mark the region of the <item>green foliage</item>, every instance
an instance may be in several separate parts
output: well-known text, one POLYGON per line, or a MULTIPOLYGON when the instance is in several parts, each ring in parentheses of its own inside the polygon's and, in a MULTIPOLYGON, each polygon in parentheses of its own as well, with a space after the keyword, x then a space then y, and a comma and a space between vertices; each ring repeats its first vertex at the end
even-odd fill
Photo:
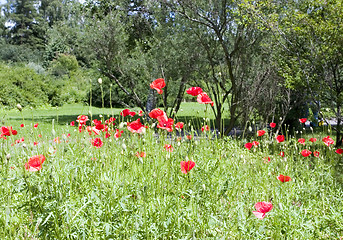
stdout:
POLYGON ((8 37, 10 43, 17 45, 23 45, 30 46, 37 49, 42 49, 44 44, 44 36, 45 28, 40 17, 36 7, 35 8, 36 0, 17 0, 13 1, 9 1, 3 10, 7 20, 14 24, 10 27, 8 37))
POLYGON ((50 65, 49 70, 51 74, 57 77, 63 77, 64 75, 68 75, 72 72, 76 71, 79 67, 78 62, 75 56, 71 55, 63 54, 59 54, 56 59, 51 62, 50 65))
POLYGON ((8 62, 16 62, 20 63, 25 62, 23 63, 34 62, 41 62, 42 60, 42 51, 41 51, 37 49, 33 49, 29 47, 22 45, 15 45, 3 43, 1 44, 0 42, 0 60, 8 62))
POLYGON ((29 105, 34 106, 38 106, 46 104, 48 102, 48 98, 45 93, 47 88, 47 86, 44 80, 44 76, 37 74, 34 70, 24 66, 12 66, 1 63, 0 72, 0 88, 2 91, 0 92, 1 104, 10 107, 14 107, 18 104, 25 106, 29 105))
MULTIPOLYGON (((84 71, 78 68, 75 58, 67 56, 57 64, 64 64, 68 74, 58 76, 58 77, 50 75, 39 65, 32 63, 25 65, 12 65, 1 63, 0 74, 0 83, 2 91, 0 92, 1 104, 7 107, 15 107, 19 102, 23 107, 28 106, 40 107, 39 106, 50 104, 54 106, 60 106, 66 103, 72 103, 83 102, 86 100, 87 88, 87 83, 90 81, 91 75, 88 71, 84 71)), ((62 65, 56 65, 60 67, 62 65)))

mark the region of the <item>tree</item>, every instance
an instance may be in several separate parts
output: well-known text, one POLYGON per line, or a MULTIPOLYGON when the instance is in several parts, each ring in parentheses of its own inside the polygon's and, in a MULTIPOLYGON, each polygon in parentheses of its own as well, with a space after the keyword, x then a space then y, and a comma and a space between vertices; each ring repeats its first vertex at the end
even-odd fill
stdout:
POLYGON ((176 17, 181 17, 185 20, 190 22, 191 26, 192 34, 197 37, 203 55, 206 56, 205 64, 199 70, 200 79, 207 79, 198 83, 203 85, 213 98, 215 104, 212 108, 216 118, 216 125, 220 132, 224 133, 224 127, 222 124, 222 115, 224 111, 224 104, 226 101, 229 105, 228 110, 230 114, 229 124, 225 126, 226 135, 234 126, 241 115, 247 111, 246 107, 252 105, 259 96, 260 88, 267 79, 268 68, 262 64, 260 69, 256 69, 256 63, 263 63, 259 54, 262 37, 262 32, 251 23, 245 20, 241 11, 240 6, 235 2, 223 0, 218 0, 209 2, 201 0, 193 1, 174 0, 174 1, 161 1, 160 2, 167 5, 176 15, 176 17))
POLYGON ((41 29, 41 22, 39 22, 39 15, 37 10, 34 5, 38 2, 34 0, 16 0, 8 2, 4 9, 4 13, 7 19, 6 19, 10 24, 9 35, 10 43, 18 45, 22 45, 33 46, 39 48, 43 48, 44 42, 44 30, 41 29))
POLYGON ((310 1, 309 0, 292 2, 286 1, 278 1, 277 4, 272 4, 268 1, 263 1, 261 5, 250 4, 249 9, 253 17, 261 22, 263 26, 273 31, 275 38, 279 43, 283 47, 279 49, 279 63, 284 71, 283 75, 286 79, 286 84, 291 88, 299 90, 305 93, 305 101, 312 101, 319 108, 321 104, 329 107, 334 111, 337 120, 336 133, 336 144, 341 146, 342 142, 341 134, 343 94, 343 77, 342 73, 343 62, 342 58, 343 50, 343 43, 341 37, 343 33, 343 17, 342 2, 334 0, 328 1, 310 1), (270 9, 276 9, 280 14, 277 19, 270 9))
POLYGON ((100 10, 98 5, 91 5, 90 10, 91 17, 93 20, 89 25, 90 41, 89 45, 92 53, 98 61, 97 68, 114 83, 123 94, 124 92, 127 98, 122 98, 121 105, 135 105, 146 111, 146 103, 150 92, 153 96, 149 97, 152 99, 156 97, 155 92, 150 90, 149 84, 157 78, 165 78, 167 84, 162 95, 157 104, 165 107, 165 111, 169 111, 168 115, 173 116, 180 106, 186 86, 187 82, 194 71, 194 62, 199 54, 196 50, 196 45, 190 41, 186 31, 183 30, 183 25, 170 15, 170 11, 157 4, 151 2, 145 3, 145 1, 123 1, 121 5, 117 2, 115 7, 108 3, 103 2, 104 9, 100 10), (104 14, 97 14, 97 10, 104 14))

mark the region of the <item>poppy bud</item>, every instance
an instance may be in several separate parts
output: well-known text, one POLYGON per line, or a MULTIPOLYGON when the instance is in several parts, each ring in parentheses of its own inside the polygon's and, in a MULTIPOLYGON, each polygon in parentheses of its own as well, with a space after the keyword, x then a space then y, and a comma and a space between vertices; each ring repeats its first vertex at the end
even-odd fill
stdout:
POLYGON ((16 105, 16 106, 19 111, 22 111, 22 106, 19 104, 16 105))
POLYGON ((100 84, 102 84, 102 79, 100 77, 98 80, 99 85, 100 84))

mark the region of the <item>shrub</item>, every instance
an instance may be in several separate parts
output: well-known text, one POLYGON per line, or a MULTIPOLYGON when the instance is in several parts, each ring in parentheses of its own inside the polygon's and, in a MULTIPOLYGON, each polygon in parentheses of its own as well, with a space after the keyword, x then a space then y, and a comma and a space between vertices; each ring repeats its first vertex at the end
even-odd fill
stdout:
POLYGON ((0 89, 1 87, 0 96, 0 103, 6 106, 13 107, 19 103, 23 106, 31 105, 32 106, 39 106, 47 103, 48 99, 45 91, 47 86, 44 81, 44 76, 37 74, 34 70, 22 65, 13 66, 4 64, 2 62, 0 69, 0 89))

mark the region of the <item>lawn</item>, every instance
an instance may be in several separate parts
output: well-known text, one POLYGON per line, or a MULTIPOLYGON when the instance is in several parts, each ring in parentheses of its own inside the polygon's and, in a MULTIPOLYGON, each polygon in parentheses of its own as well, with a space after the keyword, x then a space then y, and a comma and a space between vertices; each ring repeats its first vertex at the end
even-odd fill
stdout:
MULTIPOLYGON (((325 144, 320 136, 315 142, 309 142, 310 134, 303 133, 305 144, 298 143, 298 138, 286 136, 285 141, 278 143, 272 129, 265 129, 266 133, 262 136, 255 136, 250 139, 217 138, 210 131, 202 133, 200 137, 194 138, 194 127, 185 122, 184 128, 191 137, 178 137, 175 130, 168 135, 165 130, 156 128, 156 123, 141 123, 148 125, 141 134, 130 132, 125 123, 133 120, 129 117, 118 117, 114 125, 110 123, 93 129, 84 125, 79 132, 78 123, 74 126, 68 125, 80 114, 88 114, 90 108, 79 105, 70 105, 55 109, 26 110, 21 113, 17 110, 2 112, 2 126, 12 126, 18 133, 6 135, 7 130, 2 128, 1 150, 0 189, 0 239, 7 239, 292 239, 338 239, 343 236, 343 222, 342 157, 332 144, 325 144), (281 182, 280 174, 291 177, 289 182, 281 182), (266 204, 269 208, 255 209, 255 203, 266 204), (256 144, 249 151, 247 141, 256 144), (309 150, 311 154, 304 154, 304 150, 309 150), (120 137, 117 131, 124 131, 120 137), (312 153, 319 151, 319 156, 312 153)), ((112 115, 112 110, 92 108, 93 119, 105 120, 112 115), (98 114, 105 115, 104 119, 98 118, 98 114)), ((196 111, 191 104, 183 104, 181 114, 187 114, 196 111)), ((205 106, 197 104, 200 117, 212 117, 203 115, 205 106)), ((113 109, 113 114, 117 117, 121 109, 113 109)))

